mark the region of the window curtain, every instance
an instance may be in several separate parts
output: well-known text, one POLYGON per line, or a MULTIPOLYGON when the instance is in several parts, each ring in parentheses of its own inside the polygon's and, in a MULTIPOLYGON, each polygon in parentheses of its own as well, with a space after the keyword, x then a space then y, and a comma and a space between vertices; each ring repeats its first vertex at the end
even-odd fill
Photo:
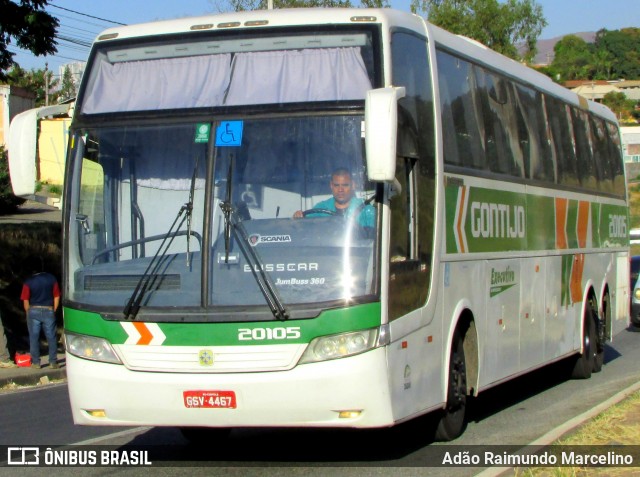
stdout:
POLYGON ((232 61, 231 54, 212 55, 114 63, 101 62, 86 92, 82 112, 86 114, 164 109, 211 107, 223 105, 268 104, 310 101, 353 100, 364 99, 366 90, 371 89, 371 84, 358 47, 331 49, 316 49, 237 53, 232 61))
POLYGON ((366 69, 358 48, 342 48, 338 49, 316 49, 239 53, 234 57, 232 78, 225 104, 230 105, 288 103, 292 102, 364 99, 365 93, 371 86, 366 69))
POLYGON ((220 106, 223 102, 224 95, 230 79, 230 54, 200 56, 115 63, 111 64, 106 61, 101 62, 92 87, 87 90, 82 109, 83 113, 90 114, 113 112, 220 106))

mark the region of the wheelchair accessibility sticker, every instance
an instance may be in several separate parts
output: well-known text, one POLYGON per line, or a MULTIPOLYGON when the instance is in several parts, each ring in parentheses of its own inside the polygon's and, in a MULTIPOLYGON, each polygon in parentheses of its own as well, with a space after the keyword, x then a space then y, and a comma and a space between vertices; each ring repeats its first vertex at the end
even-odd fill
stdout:
POLYGON ((243 121, 222 121, 216 130, 216 140, 215 145, 219 147, 232 146, 241 146, 243 129, 243 121))

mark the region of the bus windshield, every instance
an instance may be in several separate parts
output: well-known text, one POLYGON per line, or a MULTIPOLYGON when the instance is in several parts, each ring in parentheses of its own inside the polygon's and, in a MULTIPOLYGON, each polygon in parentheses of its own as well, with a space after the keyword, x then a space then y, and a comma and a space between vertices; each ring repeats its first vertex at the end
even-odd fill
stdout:
MULTIPOLYGON (((140 297, 141 314, 156 306, 165 310, 238 307, 259 310, 269 320, 267 301, 274 296, 285 306, 300 310, 367 298, 376 293, 375 252, 377 211, 374 184, 367 183, 362 138, 362 114, 329 114, 303 116, 237 118, 233 120, 123 126, 85 128, 76 132, 72 148, 74 193, 70 207, 68 298, 79 303, 122 309, 145 278, 144 296, 140 297), (264 287, 273 287, 273 292, 265 293, 264 287)), ((212 313, 209 319, 242 319, 242 314, 212 313)))

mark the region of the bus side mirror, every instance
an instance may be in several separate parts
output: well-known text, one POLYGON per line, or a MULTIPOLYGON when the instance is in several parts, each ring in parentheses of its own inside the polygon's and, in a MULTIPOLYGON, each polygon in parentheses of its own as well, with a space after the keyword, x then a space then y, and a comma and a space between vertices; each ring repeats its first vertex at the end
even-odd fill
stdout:
POLYGON ((32 109, 23 112, 15 116, 11 122, 9 130, 8 153, 9 171, 14 195, 25 197, 35 194, 36 180, 36 156, 37 134, 37 109, 32 109))
POLYGON ((367 160, 368 180, 378 182, 389 182, 395 179, 397 128, 397 103, 399 99, 405 96, 405 87, 389 87, 367 91, 365 102, 365 143, 367 160))

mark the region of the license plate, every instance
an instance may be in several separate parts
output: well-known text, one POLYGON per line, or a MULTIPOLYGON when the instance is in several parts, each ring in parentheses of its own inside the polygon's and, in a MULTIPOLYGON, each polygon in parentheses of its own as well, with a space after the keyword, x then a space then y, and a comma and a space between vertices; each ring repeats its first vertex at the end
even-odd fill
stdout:
POLYGON ((236 399, 235 392, 231 391, 219 391, 197 390, 183 391, 184 404, 186 408, 236 408, 236 399))

